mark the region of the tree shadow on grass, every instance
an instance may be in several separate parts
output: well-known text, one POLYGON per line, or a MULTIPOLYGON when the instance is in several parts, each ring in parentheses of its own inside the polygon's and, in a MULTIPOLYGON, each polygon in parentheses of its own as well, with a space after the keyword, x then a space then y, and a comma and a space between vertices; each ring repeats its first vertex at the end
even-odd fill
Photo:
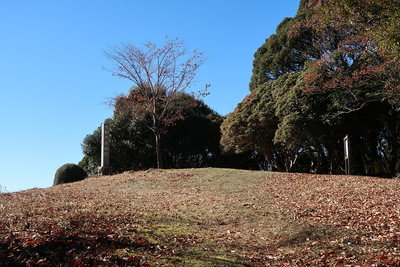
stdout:
POLYGON ((5 242, 0 242, 0 266, 111 266, 146 266, 148 265, 142 256, 129 256, 123 257, 114 253, 119 249, 126 249, 146 253, 156 253, 156 247, 152 244, 141 238, 134 239, 122 237, 93 236, 86 237, 75 235, 61 236, 63 235, 49 236, 43 236, 42 240, 33 240, 21 239, 17 237, 10 237, 5 242))
POLYGON ((352 231, 345 229, 337 227, 331 226, 314 226, 306 225, 308 226, 303 226, 298 229, 293 232, 295 233, 289 233, 286 238, 280 238, 280 242, 275 245, 278 247, 283 247, 296 246, 307 242, 320 241, 325 242, 323 241, 333 240, 345 236, 353 234, 352 231))
POLYGON ((123 214, 93 214, 89 212, 76 212, 65 217, 60 220, 53 220, 46 223, 38 220, 38 216, 22 222, 12 228, 7 227, 0 231, 0 266, 132 266, 152 266, 156 265, 191 266, 245 266, 237 256, 227 254, 216 249, 212 251, 206 251, 202 239, 190 233, 180 235, 164 233, 156 233, 157 227, 161 222, 134 219, 133 215, 129 213, 123 214), (16 230, 18 226, 25 230, 16 230))
POLYGON ((132 237, 114 235, 108 235, 104 233, 100 233, 96 235, 76 235, 72 234, 48 235, 42 233, 40 238, 25 238, 17 235, 13 235, 0 242, 0 266, 116 266, 152 266, 155 262, 159 262, 176 266, 232 266, 243 267, 250 266, 237 259, 232 255, 223 256, 216 252, 206 252, 195 248, 196 244, 185 245, 177 244, 165 247, 149 242, 144 238, 138 236, 132 237))

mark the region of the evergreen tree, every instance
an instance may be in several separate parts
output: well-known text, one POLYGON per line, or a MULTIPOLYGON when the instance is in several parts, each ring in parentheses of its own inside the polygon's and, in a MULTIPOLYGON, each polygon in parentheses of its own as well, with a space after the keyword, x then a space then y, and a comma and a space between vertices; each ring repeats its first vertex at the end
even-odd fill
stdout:
MULTIPOLYGON (((226 119, 222 126, 222 135, 221 143, 226 151, 233 150, 239 152, 255 150, 264 155, 272 166, 278 170, 326 173, 343 173, 343 147, 342 140, 345 135, 351 135, 354 173, 368 175, 393 176, 397 171, 399 147, 399 102, 398 92, 399 65, 396 60, 396 53, 389 53, 380 47, 387 47, 379 43, 379 38, 356 18, 357 23, 347 23, 353 18, 347 17, 347 21, 326 23, 320 10, 327 10, 333 6, 325 6, 323 1, 302 1, 296 17, 284 19, 277 29, 276 33, 267 39, 264 45, 256 52, 253 67, 253 74, 250 85, 251 92, 226 119)), ((381 7, 388 8, 386 4, 378 4, 373 1, 368 1, 381 7)), ((394 11, 380 10, 380 14, 388 14, 394 11)), ((353 1, 344 1, 347 5, 353 1)), ((386 32, 378 36, 387 36, 386 32)), ((330 4, 336 1, 325 1, 330 4)))
MULTIPOLYGON (((223 118, 202 102, 187 94, 181 94, 179 98, 174 101, 174 105, 182 112, 184 119, 178 121, 166 128, 164 133, 163 159, 166 168, 187 168, 210 167, 231 167, 249 169, 258 169, 264 164, 256 153, 247 153, 236 155, 223 155, 219 143, 221 135, 220 128, 223 118)), ((130 113, 123 109, 119 108, 119 104, 124 105, 126 101, 116 102, 113 118, 106 121, 110 126, 110 164, 115 172, 121 172, 131 170, 142 170, 156 167, 156 157, 154 147, 153 133, 140 120, 131 121, 130 113)), ((79 165, 89 174, 95 174, 100 163, 101 131, 100 127, 90 135, 86 136, 82 145, 82 149, 85 156, 79 165)), ((133 98, 137 92, 134 87, 127 96, 133 98)))

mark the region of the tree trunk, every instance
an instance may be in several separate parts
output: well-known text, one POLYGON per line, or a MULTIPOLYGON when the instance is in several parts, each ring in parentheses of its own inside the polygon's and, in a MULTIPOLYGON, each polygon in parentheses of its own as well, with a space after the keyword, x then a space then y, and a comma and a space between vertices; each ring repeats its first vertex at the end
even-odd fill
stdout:
POLYGON ((155 140, 156 148, 157 166, 158 169, 162 169, 164 168, 163 161, 161 141, 161 136, 160 132, 156 130, 155 132, 154 130, 155 140))

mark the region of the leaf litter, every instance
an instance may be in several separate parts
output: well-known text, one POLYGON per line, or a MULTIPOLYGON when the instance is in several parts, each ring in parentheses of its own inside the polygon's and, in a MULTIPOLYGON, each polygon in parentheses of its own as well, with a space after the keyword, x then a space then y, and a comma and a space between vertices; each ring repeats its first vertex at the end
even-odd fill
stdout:
POLYGON ((400 202, 399 192, 400 180, 353 176, 338 176, 283 173, 208 168, 204 169, 151 170, 101 177, 93 177, 77 183, 59 185, 55 187, 0 194, 0 265, 41 266, 157 266, 331 266, 391 266, 400 265, 400 228, 399 224, 400 202))

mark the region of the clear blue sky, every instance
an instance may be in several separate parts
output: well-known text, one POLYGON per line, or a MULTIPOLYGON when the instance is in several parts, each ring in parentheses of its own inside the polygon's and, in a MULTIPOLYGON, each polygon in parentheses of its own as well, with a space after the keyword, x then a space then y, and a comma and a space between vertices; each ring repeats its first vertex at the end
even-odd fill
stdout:
POLYGON ((40 0, 19 0, 15 1, 0 1, 0 97, 0 185, 9 192, 37 187, 51 187, 56 169, 66 163, 77 163, 82 159, 81 144, 85 136, 92 133, 105 119, 112 116, 112 109, 104 104, 106 99, 128 91, 132 83, 111 76, 103 67, 111 65, 102 52, 109 46, 127 42, 138 44, 148 41, 157 42, 164 41, 164 36, 185 38, 188 46, 203 51, 209 58, 199 71, 193 91, 204 89, 205 84, 211 84, 210 94, 203 100, 212 108, 222 115, 232 112, 238 103, 249 93, 248 84, 251 77, 253 54, 275 30, 284 17, 293 17, 297 11, 300 0, 251 0, 247 1, 209 0, 196 1, 182 0, 40 0))

